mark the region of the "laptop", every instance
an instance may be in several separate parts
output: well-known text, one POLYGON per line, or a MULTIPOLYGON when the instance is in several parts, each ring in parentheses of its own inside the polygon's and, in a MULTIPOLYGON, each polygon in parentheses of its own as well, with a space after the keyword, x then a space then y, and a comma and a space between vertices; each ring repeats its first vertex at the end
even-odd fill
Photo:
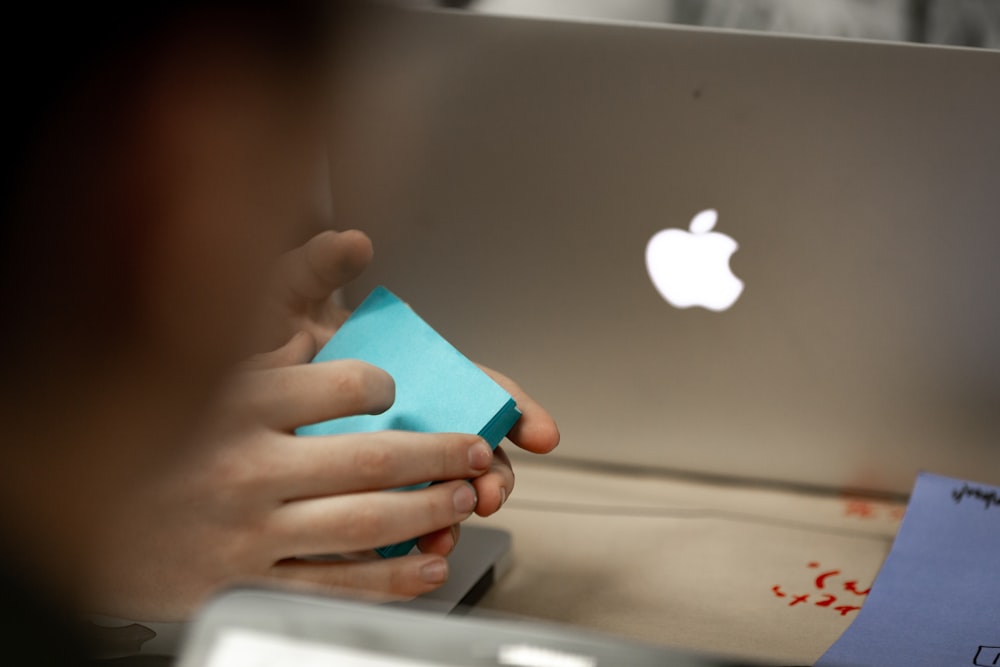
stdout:
POLYGON ((564 438, 553 462, 656 470, 827 490, 906 494, 919 468, 989 482, 1000 481, 1000 136, 1000 53, 952 48, 757 34, 661 25, 498 17, 446 11, 403 12, 360 39, 340 97, 342 128, 330 166, 337 225, 365 229, 375 241, 375 258, 369 271, 346 292, 355 305, 378 283, 390 287, 465 354, 512 376, 554 413, 564 438))
POLYGON ((197 617, 177 663, 178 667, 360 667, 595 667, 626 665, 633 667, 719 667, 749 663, 686 654, 545 623, 463 617, 443 617, 425 612, 403 610, 275 591, 246 589, 227 592, 208 604, 197 617))
MULTIPOLYGON (((449 557, 449 579, 440 588, 413 599, 384 603, 383 607, 438 616, 466 614, 511 566, 511 533, 499 529, 473 525, 463 527, 461 539, 449 557)), ((143 664, 142 660, 154 660, 178 655, 183 649, 185 637, 200 630, 191 622, 136 622, 131 620, 99 616, 88 618, 92 649, 103 659, 122 660, 124 665, 143 664)), ((223 625, 232 624, 239 627, 251 616, 233 615, 228 602, 222 606, 223 616, 217 622, 223 625)), ((314 598, 310 596, 292 596, 295 600, 300 597, 308 602, 305 607, 291 605, 307 615, 314 598)), ((250 595, 254 605, 267 606, 268 594, 250 595)), ((216 619, 215 612, 210 612, 210 618, 216 619)), ((277 600, 285 600, 279 593, 277 600)))

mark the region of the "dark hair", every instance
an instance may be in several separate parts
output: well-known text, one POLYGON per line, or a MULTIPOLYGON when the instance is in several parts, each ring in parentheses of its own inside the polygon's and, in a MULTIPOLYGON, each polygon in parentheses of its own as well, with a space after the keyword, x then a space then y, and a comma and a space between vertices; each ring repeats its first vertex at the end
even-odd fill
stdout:
MULTIPOLYGON (((75 326, 90 320, 115 317, 114 295, 107 296, 107 303, 88 303, 72 298, 75 277, 83 269, 96 283, 112 279, 119 266, 93 266, 112 257, 128 262, 128 249, 99 249, 98 256, 88 256, 87 242, 94 225, 123 224, 97 212, 91 218, 66 210, 93 184, 86 173, 90 160, 100 164, 106 141, 128 117, 130 98, 161 47, 199 30, 221 31, 247 43, 261 58, 293 69, 322 62, 335 30, 341 27, 357 4, 335 0, 242 1, 237 0, 175 1, 150 0, 130 3, 15 3, 4 11, 6 34, 3 41, 5 115, 2 155, 7 167, 0 189, 0 303, 4 309, 4 322, 0 329, 0 350, 16 355, 48 329, 58 327, 68 339, 78 334, 75 326)), ((5 363, 4 376, 14 372, 16 363, 31 363, 30 359, 16 358, 5 363)))
POLYGON ((272 55, 303 60, 314 58, 328 43, 328 37, 343 18, 347 6, 356 7, 356 3, 308 1, 241 2, 237 0, 175 1, 154 0, 134 3, 16 3, 3 11, 7 33, 2 41, 6 106, 3 155, 13 178, 5 179, 2 199, 5 213, 16 194, 19 171, 42 129, 76 88, 101 69, 126 63, 178 30, 207 21, 252 35, 272 55))

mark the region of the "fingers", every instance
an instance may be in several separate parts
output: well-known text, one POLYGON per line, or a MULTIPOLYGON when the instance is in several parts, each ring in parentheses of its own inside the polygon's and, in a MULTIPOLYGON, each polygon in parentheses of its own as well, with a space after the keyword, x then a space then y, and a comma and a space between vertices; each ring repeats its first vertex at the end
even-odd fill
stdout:
POLYGON ((426 535, 418 539, 417 546, 420 552, 427 554, 435 554, 441 556, 448 556, 454 549, 457 544, 460 533, 460 524, 456 524, 448 528, 439 530, 429 535, 426 535))
POLYGON ((276 560, 290 553, 304 555, 351 552, 374 548, 430 534, 460 522, 472 514, 477 503, 476 493, 472 485, 464 481, 452 481, 413 491, 386 491, 326 497, 287 503, 271 514, 267 528, 271 544, 280 552, 273 555, 276 560))
POLYGON ((424 554, 372 561, 338 561, 324 562, 295 560, 278 562, 269 573, 276 578, 310 584, 328 593, 342 594, 347 590, 361 591, 374 599, 410 598, 434 590, 446 581, 448 574, 448 563, 442 556, 434 554, 424 554))
POLYGON ((272 351, 255 355, 241 364, 241 370, 262 370, 304 364, 310 361, 316 355, 316 346, 314 338, 304 331, 300 331, 295 334, 282 346, 272 351))
POLYGON ((508 436, 510 440, 523 449, 536 453, 546 453, 551 451, 559 444, 560 436, 557 426, 551 416, 518 385, 514 381, 502 374, 484 366, 479 367, 507 391, 515 400, 523 415, 514 426, 508 436))
POLYGON ((385 490, 431 481, 461 480, 480 476, 490 470, 494 457, 488 445, 476 436, 464 434, 432 434, 394 431, 383 431, 370 433, 304 437, 290 443, 282 443, 282 459, 268 472, 282 497, 285 501, 333 494, 385 490))
POLYGON ((239 398, 253 415, 263 423, 278 430, 289 431, 297 427, 340 417, 361 414, 376 414, 386 411, 395 399, 395 385, 390 375, 375 366, 356 360, 334 361, 269 369, 258 373, 247 374, 241 388, 239 398))
POLYGON ((351 230, 346 232, 325 231, 315 236, 305 244, 283 255, 279 262, 277 270, 277 282, 283 292, 279 296, 287 301, 319 301, 328 299, 333 291, 349 282, 361 274, 371 261, 373 251, 370 239, 360 231, 351 230))
POLYGON ((512 467, 508 457, 501 447, 497 447, 494 453, 494 459, 489 471, 472 481, 479 499, 476 510, 476 514, 485 517, 497 512, 510 496, 513 490, 515 479, 512 467))

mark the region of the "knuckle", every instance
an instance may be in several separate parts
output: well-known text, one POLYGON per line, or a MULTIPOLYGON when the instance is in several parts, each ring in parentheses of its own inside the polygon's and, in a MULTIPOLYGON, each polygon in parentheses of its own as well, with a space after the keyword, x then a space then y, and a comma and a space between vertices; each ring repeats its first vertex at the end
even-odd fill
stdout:
POLYGON ((367 481, 376 480, 384 478, 387 471, 393 468, 397 458, 391 449, 380 442, 362 444, 357 448, 353 456, 353 469, 360 478, 367 481))
POLYGON ((449 474, 456 467, 455 462, 460 459, 460 454, 465 451, 465 448, 451 447, 439 447, 438 469, 442 478, 449 474))
POLYGON ((355 398, 360 397, 364 394, 366 388, 362 368, 359 363, 351 361, 346 361, 339 364, 335 367, 336 371, 331 378, 331 388, 339 395, 344 398, 355 398))
POLYGON ((482 440, 479 436, 459 433, 453 434, 441 434, 436 442, 439 453, 441 467, 442 471, 454 471, 464 475, 470 464, 469 459, 470 450, 482 440))
POLYGON ((219 487, 233 491, 241 490, 256 486, 260 479, 260 472, 255 457, 247 456, 242 453, 238 455, 235 451, 228 450, 216 454, 212 461, 210 468, 210 475, 219 487))
POLYGON ((367 411, 373 408, 384 409, 390 405, 394 396, 394 383, 389 375, 384 371, 364 362, 353 360, 349 360, 340 364, 334 379, 332 388, 351 410, 359 412, 367 411))
POLYGON ((424 592, 428 588, 407 568, 398 567, 400 568, 392 568, 390 572, 386 577, 385 585, 387 592, 405 599, 411 599, 424 592))
POLYGON ((454 497, 457 491, 468 482, 453 482, 445 484, 441 484, 430 487, 429 491, 435 491, 434 496, 428 500, 429 505, 427 516, 431 518, 433 525, 430 529, 434 530, 447 527, 454 524, 457 517, 464 518, 467 513, 460 512, 456 509, 454 497))
POLYGON ((344 528, 343 534, 346 540, 359 548, 371 548, 382 546, 382 542, 387 541, 382 537, 385 532, 388 522, 383 512, 370 505, 357 509, 344 528))
POLYGON ((454 489, 453 485, 447 483, 434 485, 423 489, 407 492, 414 497, 409 506, 412 518, 405 524, 410 528, 413 536, 430 534, 437 530, 448 527, 457 521, 452 496, 454 489))
POLYGON ((280 377, 267 370, 241 371, 236 377, 230 379, 224 387, 220 397, 221 408, 217 414, 225 416, 225 425, 230 429, 246 428, 256 422, 256 417, 268 407, 267 393, 266 389, 269 383, 280 383, 280 377))

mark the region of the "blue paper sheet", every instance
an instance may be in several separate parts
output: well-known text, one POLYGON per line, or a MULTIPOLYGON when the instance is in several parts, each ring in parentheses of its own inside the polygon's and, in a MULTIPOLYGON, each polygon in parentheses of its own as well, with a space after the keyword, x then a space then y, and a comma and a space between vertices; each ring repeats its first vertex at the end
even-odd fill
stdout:
MULTIPOLYGON (((477 434, 495 448, 522 415, 509 394, 436 332, 409 307, 384 287, 377 287, 354 312, 313 359, 313 363, 342 359, 360 359, 383 369, 393 377, 396 387, 395 402, 389 410, 379 415, 359 415, 322 422, 297 429, 298 435, 322 435, 393 430, 425 432, 453 432, 477 434)), ((409 553, 415 541, 378 549, 385 558, 409 553)), ((428 486, 429 481, 414 488, 428 486)))
POLYGON ((918 480, 892 548, 858 617, 815 667, 1000 667, 1000 488, 922 472, 918 480))

